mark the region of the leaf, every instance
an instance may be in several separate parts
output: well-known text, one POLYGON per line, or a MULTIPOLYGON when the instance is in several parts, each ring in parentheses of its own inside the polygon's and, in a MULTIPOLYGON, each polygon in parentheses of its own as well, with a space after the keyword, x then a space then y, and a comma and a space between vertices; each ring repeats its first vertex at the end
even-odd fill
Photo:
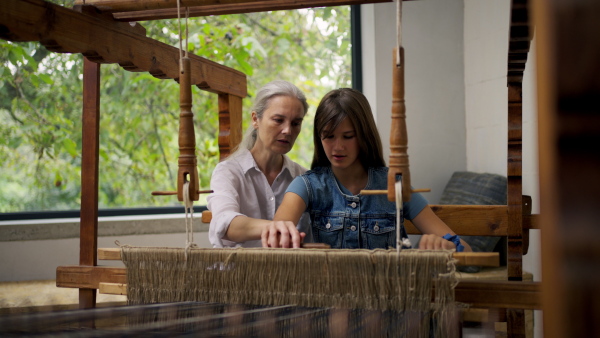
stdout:
POLYGON ((41 80, 50 85, 54 84, 54 82, 52 78, 47 74, 42 73, 38 75, 41 80))
MULTIPOLYGON (((37 67, 33 70, 39 43, 10 43, 0 40, 0 87, 0 115, 4 126, 14 127, 11 132, 0 134, 4 141, 0 147, 0 161, 7 161, 0 172, 0 210, 21 211, 25 209, 78 209, 79 205, 82 126, 82 56, 54 53, 45 54, 37 67), (16 197, 9 201, 4 193, 14 177, 22 177, 24 173, 35 179, 15 183, 13 191, 44 191, 16 197), (17 66, 23 97, 7 95, 17 66), (44 156, 38 163, 33 149, 46 146, 54 157, 44 156), (60 174, 61 189, 56 189, 56 174, 60 174)), ((303 11, 284 11, 203 17, 189 21, 190 42, 187 47, 201 57, 241 70, 247 75, 248 97, 243 99, 243 127, 248 127, 249 114, 258 89, 273 79, 289 80, 299 86, 308 97, 313 113, 305 119, 303 130, 289 156, 310 165, 312 152, 300 149, 312 149, 311 122, 320 98, 330 89, 343 86, 349 75, 349 6, 343 6, 330 10, 318 8, 303 11), (325 84, 316 73, 328 76, 329 82, 325 84), (340 68, 332 68, 333 59, 340 64, 340 68), (230 31, 234 39, 223 38, 230 31), (311 15, 320 22, 311 24, 311 15)), ((179 109, 179 90, 176 81, 159 79, 145 72, 130 73, 117 66, 108 64, 101 67, 100 172, 99 207, 133 207, 174 204, 172 199, 153 199, 147 191, 174 188, 177 171, 179 109)), ((212 171, 218 162, 218 128, 219 118, 218 95, 195 88, 193 93, 198 163, 198 168, 202 182, 208 188, 212 171)), ((173 46, 178 45, 177 26, 173 21, 159 20, 144 23, 149 36, 173 46)))
POLYGON ((38 88, 40 83, 40 79, 38 74, 31 74, 29 79, 31 83, 36 88, 38 88))
POLYGON ((246 61, 244 56, 236 53, 235 58, 237 62, 240 66, 243 72, 250 76, 252 76, 254 71, 253 67, 246 61))

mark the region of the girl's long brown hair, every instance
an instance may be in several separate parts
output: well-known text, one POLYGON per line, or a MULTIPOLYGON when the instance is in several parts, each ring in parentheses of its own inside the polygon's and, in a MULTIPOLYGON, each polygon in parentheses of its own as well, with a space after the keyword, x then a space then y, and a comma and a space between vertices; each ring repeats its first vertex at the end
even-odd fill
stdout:
POLYGON ((383 157, 382 146, 380 138, 369 103, 365 96, 359 91, 349 88, 339 88, 331 91, 324 96, 316 110, 313 133, 314 143, 314 154, 311 168, 332 166, 323 149, 321 139, 331 134, 335 129, 345 118, 349 118, 355 129, 356 134, 360 149, 359 159, 364 168, 375 167, 385 167, 386 163, 383 157))

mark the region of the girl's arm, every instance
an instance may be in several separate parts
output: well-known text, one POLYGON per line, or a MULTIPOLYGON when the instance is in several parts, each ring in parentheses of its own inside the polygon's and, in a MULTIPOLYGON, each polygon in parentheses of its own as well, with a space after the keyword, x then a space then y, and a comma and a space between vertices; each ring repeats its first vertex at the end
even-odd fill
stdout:
MULTIPOLYGON (((447 234, 456 235, 433 211, 428 205, 412 220, 412 222, 423 234, 419 244, 419 249, 430 249, 434 250, 439 249, 446 249, 451 250, 456 248, 455 244, 441 237, 447 234)), ((461 243, 464 247, 464 251, 472 252, 472 248, 463 240, 461 238, 461 243)))
POLYGON ((291 192, 287 192, 284 196, 283 200, 276 212, 273 221, 262 229, 261 239, 263 247, 268 247, 299 248, 302 241, 306 234, 298 231, 296 227, 301 217, 307 206, 303 199, 295 193, 291 192))

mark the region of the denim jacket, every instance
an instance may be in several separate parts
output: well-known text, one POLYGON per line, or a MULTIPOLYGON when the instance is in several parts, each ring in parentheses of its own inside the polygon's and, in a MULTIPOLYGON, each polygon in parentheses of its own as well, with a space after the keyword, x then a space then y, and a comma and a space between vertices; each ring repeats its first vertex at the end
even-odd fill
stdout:
MULTIPOLYGON (((322 167, 309 171, 301 176, 305 183, 308 190, 309 199, 307 206, 311 219, 314 242, 330 244, 332 248, 363 248, 370 249, 396 247, 396 210, 395 203, 388 201, 387 195, 350 195, 346 189, 341 187, 329 167, 322 167)), ((387 189, 387 166, 378 168, 369 168, 367 185, 365 189, 371 190, 380 189, 387 189)), ((408 237, 402 225, 401 230, 402 238, 408 237)), ((419 196, 418 202, 427 204, 423 197, 419 196)), ((418 213, 424 206, 417 211, 418 213)))

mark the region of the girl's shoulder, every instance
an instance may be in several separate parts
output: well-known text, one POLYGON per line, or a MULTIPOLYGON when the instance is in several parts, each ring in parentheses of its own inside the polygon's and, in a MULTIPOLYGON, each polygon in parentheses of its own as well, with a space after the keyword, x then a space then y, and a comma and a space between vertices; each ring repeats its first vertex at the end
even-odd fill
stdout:
POLYGON ((316 176, 325 175, 328 173, 329 169, 328 167, 318 167, 307 171, 303 176, 316 176))
POLYGON ((388 167, 371 167, 368 169, 374 172, 387 173, 389 169, 388 167))

